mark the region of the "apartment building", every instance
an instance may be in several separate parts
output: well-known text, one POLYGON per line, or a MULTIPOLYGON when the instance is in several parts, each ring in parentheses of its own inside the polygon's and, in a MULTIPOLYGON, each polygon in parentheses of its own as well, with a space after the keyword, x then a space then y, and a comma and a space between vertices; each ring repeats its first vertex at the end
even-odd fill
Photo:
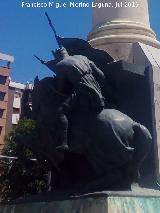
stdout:
POLYGON ((25 89, 25 84, 15 82, 11 81, 9 82, 8 91, 8 98, 7 111, 6 128, 6 133, 7 133, 15 126, 16 126, 20 118, 21 110, 21 101, 24 89, 25 89))
POLYGON ((14 57, 12 56, 7 55, 2 53, 0 53, 0 149, 1 151, 4 145, 4 137, 6 133, 6 124, 7 118, 8 100, 8 91, 10 79, 9 77, 10 75, 10 62, 11 64, 14 60, 14 57))

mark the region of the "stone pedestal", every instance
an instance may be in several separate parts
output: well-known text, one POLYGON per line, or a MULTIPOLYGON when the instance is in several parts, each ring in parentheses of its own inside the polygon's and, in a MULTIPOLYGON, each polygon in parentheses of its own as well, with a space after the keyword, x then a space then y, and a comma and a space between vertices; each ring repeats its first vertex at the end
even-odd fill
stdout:
POLYGON ((155 33, 151 30, 149 22, 148 7, 147 0, 139 0, 135 1, 125 0, 118 1, 112 0, 94 0, 94 4, 99 3, 107 4, 107 6, 102 8, 96 8, 98 7, 93 8, 93 28, 88 37, 88 39, 92 46, 101 49, 106 50, 116 60, 127 60, 130 52, 132 48, 132 44, 136 42, 141 42, 148 45, 158 48, 160 48, 160 43, 156 39, 155 33))
POLYGON ((153 144, 154 152, 154 157, 156 172, 156 177, 159 183, 160 183, 160 49, 155 48, 141 43, 135 43, 133 45, 131 53, 129 57, 129 61, 133 64, 142 64, 145 66, 148 73, 149 83, 150 93, 151 101, 150 106, 152 114, 152 123, 151 121, 152 127, 153 144))
POLYGON ((50 200, 48 201, 38 200, 40 201, 21 202, 14 204, 15 203, 5 204, 0 204, 0 213, 57 213, 148 213, 159 213, 160 205, 160 194, 154 193, 146 193, 150 195, 145 196, 145 193, 138 193, 138 194, 127 192, 106 192, 102 193, 74 198, 70 198, 69 200, 57 201, 50 200))
POLYGON ((145 184, 146 188, 150 181, 151 182, 158 181, 160 185, 160 49, 155 48, 151 46, 140 43, 133 43, 127 62, 123 61, 116 62, 109 64, 106 70, 106 76, 110 79, 110 83, 115 90, 116 95, 120 98, 118 101, 119 105, 118 109, 128 115, 136 121, 146 126, 150 131, 152 135, 153 139, 152 149, 149 155, 144 164, 143 172, 143 177, 148 179, 145 184))
MULTIPOLYGON (((142 124, 148 128, 153 136, 153 130, 152 121, 153 117, 152 102, 150 92, 150 73, 152 73, 152 69, 149 69, 144 65, 135 64, 124 61, 119 61, 108 64, 107 69, 103 71, 107 77, 109 83, 114 90, 115 97, 119 106, 114 106, 119 110, 124 113, 128 115, 134 120, 142 124)), ((154 155, 158 156, 155 152, 155 144, 158 144, 154 138, 154 143, 152 144, 152 148, 150 153, 147 158, 146 158, 140 171, 142 178, 142 185, 147 187, 155 182, 155 164, 154 155)))
MULTIPOLYGON (((123 78, 123 82, 117 91, 124 90, 125 98, 120 102, 121 111, 125 112, 137 121, 147 126, 151 132, 153 137, 152 157, 150 159, 154 162, 154 166, 149 165, 154 171, 157 180, 160 184, 160 42, 156 40, 156 36, 150 27, 147 0, 139 0, 135 1, 125 0, 120 1, 110 0, 94 0, 94 4, 103 2, 104 7, 100 8, 96 7, 93 8, 93 28, 88 37, 88 39, 92 46, 106 51, 117 61, 124 60, 131 64, 138 66, 138 65, 142 66, 141 71, 138 68, 139 76, 137 80, 137 84, 130 79, 126 78, 125 74, 123 75, 117 71, 115 75, 119 79, 123 78), (140 76, 144 70, 144 78, 140 76), (138 83, 143 79, 142 82, 138 83)), ((118 83, 113 82, 113 86, 118 83)))

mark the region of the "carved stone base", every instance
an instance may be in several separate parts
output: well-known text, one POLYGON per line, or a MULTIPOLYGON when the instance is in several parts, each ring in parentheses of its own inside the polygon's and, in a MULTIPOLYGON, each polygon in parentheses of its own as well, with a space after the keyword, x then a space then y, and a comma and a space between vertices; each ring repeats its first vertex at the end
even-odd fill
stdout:
POLYGON ((26 201, 20 202, 16 204, 12 203, 13 204, 0 205, 0 213, 39 213, 54 213, 52 212, 59 213, 129 213, 143 213, 147 212, 152 213, 159 213, 160 205, 160 192, 144 193, 140 193, 136 194, 132 192, 104 192, 102 193, 97 193, 75 197, 71 197, 67 200, 59 201, 53 201, 45 199, 44 200, 45 196, 42 200, 37 201, 30 199, 30 201, 26 201))

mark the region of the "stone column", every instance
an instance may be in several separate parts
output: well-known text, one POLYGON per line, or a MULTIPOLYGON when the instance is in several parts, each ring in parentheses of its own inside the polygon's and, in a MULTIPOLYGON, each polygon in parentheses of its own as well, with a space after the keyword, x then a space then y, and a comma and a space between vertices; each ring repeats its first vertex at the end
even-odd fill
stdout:
MULTIPOLYGON (((154 160, 153 167, 154 172, 156 179, 160 185, 160 82, 160 42, 157 41, 155 34, 150 27, 148 9, 148 5, 147 0, 94 0, 93 5, 93 28, 88 37, 88 39, 92 46, 96 47, 96 48, 105 50, 116 60, 125 60, 128 62, 137 66, 142 64, 145 68, 144 76, 147 82, 146 86, 143 84, 146 82, 142 82, 142 88, 144 87, 146 92, 142 98, 142 109, 144 108, 144 112, 142 111, 142 115, 149 120, 150 128, 153 138, 153 148, 152 152, 154 160), (145 104, 144 99, 148 100, 147 105, 149 108, 148 112, 145 115, 145 104), (100 8, 96 7, 96 3, 100 5, 104 7, 100 8)), ((137 105, 140 104, 138 97, 139 92, 137 89, 137 105)), ((152 158, 148 158, 149 161, 152 161, 152 158)), ((117 73, 117 77, 119 81, 119 77, 117 73)), ((126 91, 128 88, 126 85, 126 91)), ((138 70, 138 67, 135 69, 138 70)))
POLYGON ((156 39, 155 33, 151 30, 149 20, 148 9, 148 5, 147 0, 94 0, 94 3, 92 4, 93 10, 93 28, 88 37, 88 39, 92 46, 101 49, 108 51, 116 60, 122 59, 127 60, 130 53, 132 47, 132 43, 139 42, 158 48, 160 48, 160 43, 156 39), (98 4, 102 6, 104 6, 98 9, 98 4))

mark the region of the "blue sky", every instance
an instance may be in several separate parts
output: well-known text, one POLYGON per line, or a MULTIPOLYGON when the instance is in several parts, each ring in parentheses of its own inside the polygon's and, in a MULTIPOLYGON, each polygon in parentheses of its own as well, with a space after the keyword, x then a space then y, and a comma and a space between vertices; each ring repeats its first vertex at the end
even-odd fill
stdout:
MULTIPOLYGON (((21 0, 1 0, 0 5, 0 52, 12 55, 15 57, 15 60, 11 67, 11 74, 12 80, 19 82, 33 81, 34 77, 38 74, 42 78, 48 75, 52 74, 48 69, 44 67, 37 61, 33 58, 33 54, 36 54, 41 57, 45 59, 52 59, 51 50, 57 47, 55 40, 44 15, 44 12, 47 11, 51 17, 56 27, 59 34, 65 37, 75 37, 86 38, 87 34, 91 29, 91 8, 80 8, 76 9, 66 8, 60 9, 48 8, 47 10, 42 8, 25 8, 27 9, 21 8, 21 0)), ((149 0, 150 21, 152 28, 156 33, 158 38, 160 38, 160 2, 157 0, 149 0)), ((28 0, 25 2, 37 2, 34 0, 28 0)), ((46 1, 40 0, 38 2, 44 2, 46 1)))

